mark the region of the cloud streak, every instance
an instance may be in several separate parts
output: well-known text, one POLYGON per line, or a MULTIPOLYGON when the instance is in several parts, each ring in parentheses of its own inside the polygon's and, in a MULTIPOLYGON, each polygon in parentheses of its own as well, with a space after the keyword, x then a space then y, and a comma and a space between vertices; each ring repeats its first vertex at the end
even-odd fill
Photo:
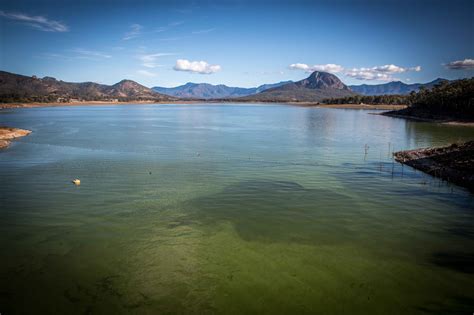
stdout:
POLYGON ((80 48, 76 48, 71 51, 79 55, 79 57, 81 56, 85 58, 111 58, 112 56, 105 53, 99 51, 95 51, 87 50, 80 48))
POLYGON ((146 54, 138 56, 138 59, 140 59, 142 63, 143 66, 149 68, 154 68, 162 66, 158 64, 157 65, 156 60, 159 58, 165 56, 170 56, 177 55, 174 53, 156 53, 152 54, 146 54))
POLYGON ((63 23, 55 20, 51 20, 43 16, 33 16, 22 13, 9 13, 4 11, 0 11, 0 17, 19 22, 35 29, 47 32, 65 32, 69 31, 69 27, 63 23))
POLYGON ((221 70, 221 66, 219 65, 211 65, 205 61, 191 61, 184 59, 178 59, 173 69, 177 71, 183 71, 202 74, 211 74, 217 72, 221 70))
POLYGON ((192 34, 204 34, 212 32, 216 29, 215 28, 211 28, 209 29, 205 29, 192 31, 192 34))
POLYGON ((172 22, 168 24, 168 25, 172 27, 177 26, 184 24, 184 21, 174 21, 176 22, 172 22))
POLYGON ((124 34, 123 40, 128 40, 133 39, 141 35, 141 34, 143 27, 142 25, 138 24, 134 24, 130 25, 130 30, 124 34))
POLYGON ((112 58, 112 55, 105 53, 100 51, 88 50, 81 48, 74 48, 76 49, 65 50, 61 53, 42 53, 36 57, 51 59, 76 60, 80 59, 83 60, 91 60, 95 61, 112 58))
POLYGON ((474 70, 474 59, 465 59, 463 60, 459 60, 450 62, 447 64, 445 64, 445 67, 451 70, 474 70))
POLYGON ((166 26, 164 26, 158 27, 152 30, 144 31, 145 27, 137 23, 130 25, 129 30, 129 31, 125 33, 122 39, 123 40, 129 40, 145 35, 164 32, 170 29, 178 26, 184 24, 184 21, 176 21, 170 23, 166 26))

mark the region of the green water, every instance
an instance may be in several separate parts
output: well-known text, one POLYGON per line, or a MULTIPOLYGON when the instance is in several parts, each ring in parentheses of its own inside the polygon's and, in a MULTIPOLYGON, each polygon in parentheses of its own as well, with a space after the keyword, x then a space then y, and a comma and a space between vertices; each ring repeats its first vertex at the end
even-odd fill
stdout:
POLYGON ((467 191, 393 162, 391 151, 474 139, 474 128, 413 122, 370 114, 366 111, 308 108, 279 105, 203 105, 106 106, 4 110, 0 112, 0 124, 33 130, 31 135, 20 139, 0 153, 0 313, 7 314, 470 314, 474 311, 474 197, 467 191), (81 187, 70 184, 73 178, 81 179, 81 187))

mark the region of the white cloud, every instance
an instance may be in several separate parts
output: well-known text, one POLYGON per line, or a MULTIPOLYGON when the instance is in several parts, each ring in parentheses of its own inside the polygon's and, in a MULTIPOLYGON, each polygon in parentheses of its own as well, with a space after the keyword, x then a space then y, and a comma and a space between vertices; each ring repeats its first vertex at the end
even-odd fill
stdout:
POLYGON ((359 80, 376 80, 387 81, 391 81, 394 79, 391 75, 384 73, 378 73, 370 70, 352 69, 354 70, 350 70, 345 73, 347 77, 348 76, 359 80))
POLYGON ((219 65, 211 65, 204 61, 191 61, 184 59, 177 59, 176 64, 173 69, 177 71, 186 71, 196 73, 205 74, 209 74, 214 73, 221 70, 221 66, 219 65))
POLYGON ((156 73, 151 72, 147 70, 141 69, 143 70, 139 70, 136 72, 140 75, 150 77, 155 77, 156 75, 156 73))
POLYGON ((421 71, 421 66, 411 67, 404 68, 406 67, 401 67, 391 64, 390 65, 376 66, 377 67, 367 68, 359 68, 365 70, 380 73, 392 73, 390 74, 397 73, 403 73, 409 71, 421 71))
POLYGON ((155 53, 153 54, 146 54, 138 56, 138 58, 142 61, 142 65, 145 67, 150 68, 160 67, 162 65, 156 64, 156 61, 159 57, 177 55, 173 53, 155 53))
POLYGON ((391 75, 396 74, 404 73, 409 71, 413 71, 417 72, 421 71, 421 66, 409 67, 402 67, 391 64, 388 65, 378 66, 367 68, 354 68, 346 71, 344 75, 360 80, 372 80, 391 81, 396 79, 391 75))
POLYGON ((361 68, 345 69, 340 65, 334 64, 310 65, 301 63, 290 64, 289 68, 295 70, 302 70, 306 72, 322 71, 327 72, 334 73, 338 73, 343 72, 347 76, 361 80, 376 80, 389 81, 394 79, 392 75, 406 72, 411 71, 421 71, 421 66, 409 67, 402 67, 392 64, 385 65, 368 68, 361 68))
POLYGON ((290 64, 289 68, 293 70, 302 70, 306 72, 322 71, 324 72, 337 73, 343 71, 344 69, 342 66, 334 64, 316 65, 311 66, 306 64, 300 63, 290 64))
POLYGON ((41 16, 33 16, 21 13, 11 13, 0 11, 0 16, 12 20, 17 21, 34 28, 42 31, 53 32, 65 32, 69 31, 68 26, 58 21, 50 20, 45 17, 41 16))
POLYGON ((129 31, 124 34, 123 40, 129 40, 137 37, 141 35, 141 32, 143 28, 144 27, 139 24, 132 24, 129 31))
POLYGON ((474 70, 474 59, 463 59, 465 60, 461 60, 453 61, 447 64, 445 64, 445 67, 452 70, 474 70))

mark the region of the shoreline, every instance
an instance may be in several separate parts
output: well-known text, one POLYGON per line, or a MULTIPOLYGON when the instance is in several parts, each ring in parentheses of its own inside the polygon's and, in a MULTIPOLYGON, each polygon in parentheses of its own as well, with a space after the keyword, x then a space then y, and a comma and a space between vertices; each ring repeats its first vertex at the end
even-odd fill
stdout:
POLYGON ((3 126, 0 126, 0 149, 4 149, 8 147, 10 144, 12 140, 29 135, 32 131, 22 129, 3 126))
POLYGON ((377 110, 394 110, 403 109, 407 107, 406 105, 398 105, 380 104, 376 105, 362 104, 320 104, 316 105, 312 105, 315 106, 324 108, 328 108, 349 109, 358 109, 377 110))
POLYGON ((383 112, 385 113, 381 113, 377 114, 379 115, 396 118, 404 119, 421 122, 437 123, 445 125, 461 126, 474 127, 474 122, 472 121, 465 121, 459 120, 452 118, 430 118, 415 116, 389 112, 383 112))
POLYGON ((113 106, 126 105, 149 105, 172 104, 180 105, 205 104, 284 104, 305 107, 318 107, 325 108, 348 109, 379 110, 397 110, 406 108, 406 105, 388 105, 382 104, 378 105, 358 104, 322 104, 310 102, 242 102, 237 100, 233 101, 228 100, 224 101, 215 100, 209 99, 211 100, 186 100, 161 102, 151 101, 120 102, 100 101, 87 101, 63 103, 62 102, 42 103, 0 103, 0 110, 4 109, 23 108, 59 107, 86 106, 105 106, 109 105, 113 106))
POLYGON ((462 144, 453 144, 448 146, 440 147, 422 148, 411 150, 401 151, 393 153, 395 160, 400 163, 405 164, 433 176, 469 189, 472 192, 474 192, 474 166, 472 162, 474 159, 474 141, 470 141, 462 144))

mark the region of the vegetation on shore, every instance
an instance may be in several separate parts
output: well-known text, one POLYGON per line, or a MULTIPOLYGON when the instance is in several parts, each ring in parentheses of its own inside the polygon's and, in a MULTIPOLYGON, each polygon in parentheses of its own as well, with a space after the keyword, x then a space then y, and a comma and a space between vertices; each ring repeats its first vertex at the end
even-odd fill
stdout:
POLYGON ((431 175, 457 184, 461 186, 466 187, 474 192, 474 141, 470 141, 462 144, 453 144, 447 147, 425 148, 405 151, 395 152, 394 157, 399 162, 413 167, 431 175))
POLYGON ((451 81, 442 80, 430 89, 421 86, 419 92, 411 92, 410 95, 377 95, 371 96, 357 95, 340 98, 332 98, 323 100, 322 104, 349 104, 372 105, 397 105, 406 104, 406 108, 385 113, 383 115, 417 119, 424 120, 431 120, 448 121, 452 120, 465 121, 474 121, 474 78, 451 81))
POLYGON ((385 115, 390 116, 404 117, 425 120, 454 121, 474 121, 474 78, 454 81, 449 83, 445 82, 435 86, 432 90, 421 89, 418 93, 412 93, 408 96, 407 101, 408 107, 405 109, 384 113, 385 115))
POLYGON ((324 104, 357 104, 378 105, 396 105, 407 104, 409 100, 409 96, 403 95, 376 95, 372 96, 364 95, 353 95, 355 96, 350 96, 342 98, 335 98, 325 99, 321 102, 324 104))

